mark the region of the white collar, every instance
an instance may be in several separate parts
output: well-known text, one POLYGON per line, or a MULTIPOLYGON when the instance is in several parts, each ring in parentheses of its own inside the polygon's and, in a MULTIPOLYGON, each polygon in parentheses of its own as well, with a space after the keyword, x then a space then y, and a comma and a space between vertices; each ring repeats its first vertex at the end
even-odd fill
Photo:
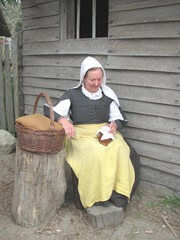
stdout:
POLYGON ((85 89, 84 85, 82 85, 81 89, 83 94, 91 100, 96 100, 101 98, 102 96, 102 90, 100 89, 96 92, 95 93, 91 93, 85 89))

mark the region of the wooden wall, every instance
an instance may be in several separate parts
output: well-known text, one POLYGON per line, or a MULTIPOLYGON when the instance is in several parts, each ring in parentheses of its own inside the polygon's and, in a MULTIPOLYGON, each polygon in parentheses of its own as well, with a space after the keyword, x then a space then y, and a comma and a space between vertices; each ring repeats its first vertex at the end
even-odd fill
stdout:
POLYGON ((128 138, 141 156, 141 179, 157 188, 156 184, 162 187, 168 186, 169 189, 180 192, 180 120, 180 38, 179 32, 180 20, 180 1, 155 1, 157 0, 145 1, 130 0, 128 1, 111 1, 109 19, 109 52, 107 60, 108 76, 110 85, 118 94, 118 96, 121 100, 122 107, 126 110, 129 121, 128 126, 124 132, 124 136, 128 138))
MULTIPOLYGON (((151 186, 161 191, 180 194, 180 162, 179 158, 180 152, 180 126, 179 122, 180 116, 179 106, 180 98, 180 47, 179 42, 180 0, 143 0, 109 0, 109 38, 89 39, 69 39, 62 41, 61 35, 62 31, 61 27, 62 17, 61 0, 54 1, 46 0, 22 0, 23 24, 23 87, 25 114, 31 114, 36 95, 42 91, 47 91, 55 104, 56 100, 66 89, 76 85, 79 80, 79 70, 82 60, 89 55, 96 57, 107 70, 108 85, 114 89, 117 94, 129 120, 128 126, 123 132, 124 136, 131 142, 141 156, 141 182, 146 185, 151 186)), ((40 99, 38 111, 41 112, 44 99, 40 99)))

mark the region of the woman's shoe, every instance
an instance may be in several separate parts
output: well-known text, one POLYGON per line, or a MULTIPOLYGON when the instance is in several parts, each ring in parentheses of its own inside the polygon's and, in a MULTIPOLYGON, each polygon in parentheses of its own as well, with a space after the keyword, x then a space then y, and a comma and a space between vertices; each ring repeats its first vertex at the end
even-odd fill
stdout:
POLYGON ((110 200, 106 200, 108 201, 101 202, 97 202, 93 205, 95 206, 98 206, 109 207, 111 204, 110 200))
POLYGON ((124 210, 125 209, 128 203, 128 198, 125 196, 114 191, 113 192, 110 199, 111 201, 115 206, 120 208, 121 206, 124 210))

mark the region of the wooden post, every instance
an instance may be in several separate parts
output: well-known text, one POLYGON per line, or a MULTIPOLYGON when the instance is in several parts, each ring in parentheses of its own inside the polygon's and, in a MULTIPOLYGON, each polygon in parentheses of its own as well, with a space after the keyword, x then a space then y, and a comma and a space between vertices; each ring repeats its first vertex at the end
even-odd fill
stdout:
POLYGON ((16 151, 16 162, 15 179, 13 196, 12 201, 11 214, 14 221, 18 224, 22 226, 29 227, 33 227, 48 222, 59 210, 65 199, 65 194, 67 186, 65 176, 65 153, 64 149, 55 154, 37 154, 33 153, 23 150, 17 146, 16 151))

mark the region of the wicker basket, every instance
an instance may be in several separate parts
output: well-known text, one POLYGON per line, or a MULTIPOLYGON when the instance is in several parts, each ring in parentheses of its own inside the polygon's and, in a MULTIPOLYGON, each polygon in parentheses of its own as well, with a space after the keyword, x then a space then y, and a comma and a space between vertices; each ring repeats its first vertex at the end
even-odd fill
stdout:
POLYGON ((61 150, 62 149, 64 140, 65 134, 64 130, 55 130, 54 125, 54 115, 52 103, 47 93, 43 92, 41 92, 37 97, 35 102, 34 105, 33 113, 36 113, 36 110, 38 102, 41 96, 45 97, 49 105, 50 109, 50 130, 44 131, 46 130, 36 130, 28 128, 25 127, 16 122, 16 128, 18 143, 19 147, 27 151, 37 153, 55 153, 61 150))

